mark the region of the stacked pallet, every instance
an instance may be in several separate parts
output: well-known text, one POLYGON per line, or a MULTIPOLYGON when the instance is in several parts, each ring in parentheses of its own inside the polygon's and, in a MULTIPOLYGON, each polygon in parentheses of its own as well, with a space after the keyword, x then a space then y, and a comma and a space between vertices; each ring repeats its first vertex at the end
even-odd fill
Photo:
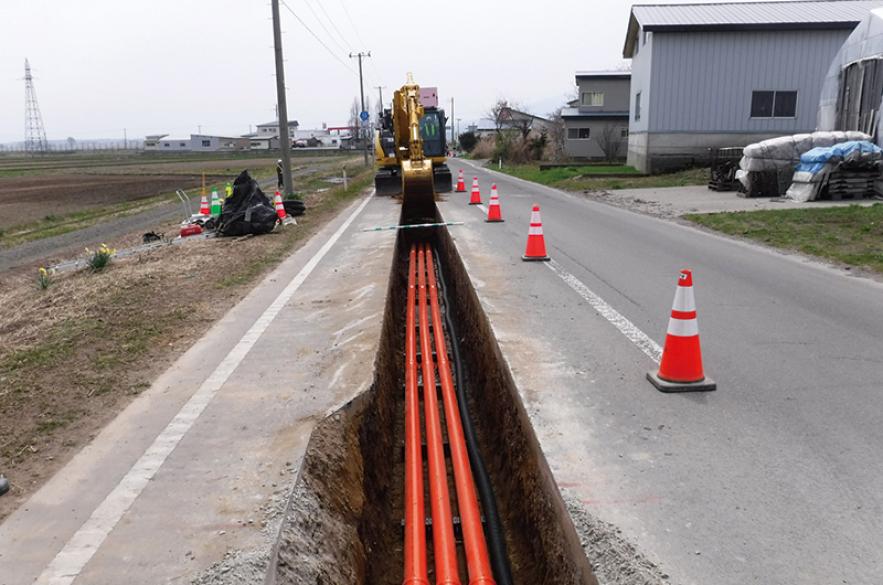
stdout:
POLYGON ((839 168, 830 173, 827 183, 827 195, 832 200, 872 198, 875 194, 875 182, 879 177, 880 173, 877 167, 864 165, 856 168, 848 168, 842 163, 839 168))

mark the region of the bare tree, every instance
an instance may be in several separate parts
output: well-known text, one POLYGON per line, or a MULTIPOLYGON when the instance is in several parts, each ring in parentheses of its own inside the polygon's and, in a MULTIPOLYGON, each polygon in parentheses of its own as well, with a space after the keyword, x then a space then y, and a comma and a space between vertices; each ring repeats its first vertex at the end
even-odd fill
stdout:
POLYGON ((551 122, 548 131, 548 136, 553 158, 560 160, 565 158, 566 130, 562 113, 565 106, 560 106, 548 115, 551 122))
POLYGON ((499 134, 506 125, 507 113, 509 107, 507 99, 499 99, 491 108, 487 113, 488 118, 494 121, 496 133, 499 134))
POLYGON ((621 129, 613 124, 608 124, 602 132, 598 142, 601 149, 605 153, 605 158, 608 162, 612 162, 620 158, 619 154, 623 143, 621 129))

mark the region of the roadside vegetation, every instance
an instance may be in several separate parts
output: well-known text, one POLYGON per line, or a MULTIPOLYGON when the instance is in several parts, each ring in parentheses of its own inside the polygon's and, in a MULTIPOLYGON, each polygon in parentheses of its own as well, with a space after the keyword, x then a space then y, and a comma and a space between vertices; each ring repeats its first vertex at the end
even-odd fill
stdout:
POLYGON ((876 203, 869 207, 854 205, 846 207, 788 210, 760 211, 685 215, 686 219, 695 223, 730 235, 743 237, 786 250, 793 250, 849 266, 868 269, 883 275, 883 204, 876 203))
MULTIPOLYGON (((265 236, 200 240, 176 246, 162 246, 148 253, 122 258, 112 256, 113 248, 124 248, 140 243, 140 232, 114 241, 86 255, 97 263, 77 271, 53 274, 36 269, 4 275, 0 282, 0 306, 16 308, 0 314, 0 424, 0 470, 11 480, 13 489, 0 502, 0 520, 7 515, 160 374, 271 269, 298 247, 371 184, 374 170, 357 164, 348 166, 349 186, 330 183, 302 194, 308 209, 295 226, 285 226, 265 236)), ((177 221, 153 228, 172 235, 177 232, 177 221)), ((338 174, 326 171, 325 178, 338 174)))
MULTIPOLYGON (((500 170, 510 175, 552 187, 572 191, 598 191, 640 188, 656 188, 706 184, 708 179, 708 169, 696 168, 673 173, 646 176, 631 167, 622 165, 594 165, 557 168, 541 171, 538 165, 508 165, 504 163, 500 170), (599 177, 600 174, 635 175, 634 177, 599 177)), ((488 167, 497 170, 497 166, 489 163, 488 167)))

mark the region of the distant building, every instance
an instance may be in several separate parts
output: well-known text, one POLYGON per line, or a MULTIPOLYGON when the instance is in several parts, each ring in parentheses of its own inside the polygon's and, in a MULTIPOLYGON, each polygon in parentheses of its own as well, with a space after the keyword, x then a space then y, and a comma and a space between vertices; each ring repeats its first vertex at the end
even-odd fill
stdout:
POLYGON ((279 139, 277 135, 269 135, 263 136, 257 135, 249 136, 249 148, 252 150, 263 151, 278 150, 280 147, 279 139))
POLYGON ((249 139, 241 137, 231 137, 197 134, 193 134, 186 138, 172 138, 167 135, 160 134, 158 135, 148 135, 145 139, 144 147, 146 151, 170 152, 175 151, 200 152, 231 151, 249 150, 249 139))
POLYGON ((190 151, 190 138, 173 138, 166 134, 159 134, 157 135, 148 135, 145 139, 145 151, 190 151))
POLYGON ((198 134, 191 135, 190 144, 190 149, 195 152, 234 151, 248 150, 250 147, 250 139, 242 137, 231 137, 198 134))
MULTIPOLYGON (((256 134, 260 136, 278 136, 280 135, 278 119, 275 121, 269 122, 262 124, 256 125, 256 134)), ((288 125, 289 135, 291 139, 295 139, 296 134, 299 124, 296 120, 289 120, 288 125)))
POLYGON ((524 128, 531 132, 540 132, 551 129, 552 122, 545 118, 511 108, 507 107, 501 109, 497 120, 490 118, 481 118, 475 123, 467 126, 467 131, 473 133, 479 138, 494 134, 498 131, 512 132, 519 131, 524 128))
POLYGON ((642 171, 653 172, 706 161, 711 147, 742 146, 775 136, 814 131, 822 84, 831 62, 853 29, 876 7, 883 5, 883 0, 804 0, 788 1, 666 5, 633 5, 622 55, 632 61, 628 163, 642 171))
POLYGON ((578 90, 578 98, 568 103, 568 107, 562 109, 561 115, 565 129, 565 152, 569 158, 586 159, 625 158, 628 148, 630 89, 631 72, 612 71, 588 72, 589 71, 576 72, 575 80, 578 90), (608 149, 611 153, 608 157, 608 149))

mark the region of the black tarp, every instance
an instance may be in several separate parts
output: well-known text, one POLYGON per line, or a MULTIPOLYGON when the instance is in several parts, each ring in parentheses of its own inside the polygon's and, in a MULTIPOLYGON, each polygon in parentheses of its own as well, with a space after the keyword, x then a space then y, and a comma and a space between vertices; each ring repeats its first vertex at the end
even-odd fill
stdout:
POLYGON ((233 194, 225 200, 219 220, 217 233, 222 236, 238 236, 250 234, 265 234, 273 230, 277 222, 277 215, 272 203, 259 187, 258 183, 250 175, 246 169, 233 182, 233 194))

